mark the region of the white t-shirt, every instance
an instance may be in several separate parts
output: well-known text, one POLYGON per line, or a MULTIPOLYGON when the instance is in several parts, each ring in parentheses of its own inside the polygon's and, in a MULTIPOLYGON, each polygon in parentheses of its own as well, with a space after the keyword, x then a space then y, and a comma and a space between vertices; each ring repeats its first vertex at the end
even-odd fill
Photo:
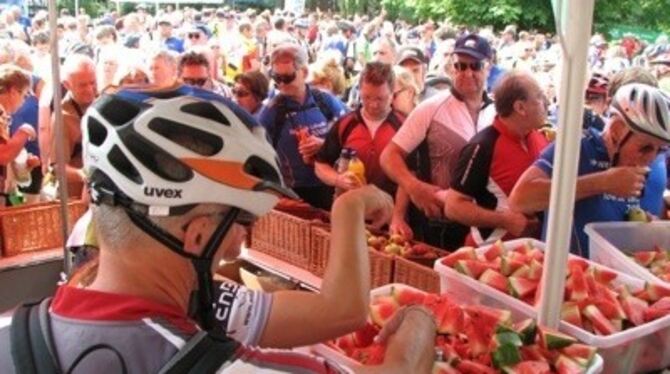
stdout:
POLYGON ((397 145, 408 154, 412 152, 427 138, 431 170, 431 183, 445 189, 449 187, 450 180, 461 150, 477 132, 491 125, 495 117, 495 107, 489 99, 485 101, 475 124, 464 102, 455 97, 450 91, 444 91, 428 99, 417 106, 409 115, 392 140, 397 145))

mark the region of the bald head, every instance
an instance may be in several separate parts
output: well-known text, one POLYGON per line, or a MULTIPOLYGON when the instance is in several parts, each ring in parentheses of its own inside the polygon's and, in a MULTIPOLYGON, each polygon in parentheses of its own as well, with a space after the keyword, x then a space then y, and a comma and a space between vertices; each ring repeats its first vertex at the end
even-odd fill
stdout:
POLYGON ((95 64, 92 59, 87 56, 78 54, 68 56, 63 66, 63 83, 78 104, 87 105, 93 102, 97 95, 97 85, 95 64))

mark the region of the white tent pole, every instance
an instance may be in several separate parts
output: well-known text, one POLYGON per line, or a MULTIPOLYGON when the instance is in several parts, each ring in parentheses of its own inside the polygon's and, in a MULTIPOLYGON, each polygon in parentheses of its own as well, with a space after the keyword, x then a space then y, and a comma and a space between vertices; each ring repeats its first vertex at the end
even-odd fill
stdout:
POLYGON ((547 233, 547 250, 544 261, 545 265, 541 285, 541 296, 539 312, 539 323, 556 329, 560 320, 565 281, 565 272, 572 234, 573 215, 581 137, 588 42, 591 34, 592 19, 595 0, 555 0, 554 7, 556 14, 556 25, 563 49, 563 61, 559 99, 559 127, 554 160, 547 233))
POLYGON ((74 7, 75 5, 75 17, 78 17, 79 15, 79 0, 75 0, 74 7))
POLYGON ((63 240, 64 262, 64 270, 65 274, 69 274, 71 266, 70 258, 67 251, 66 242, 69 235, 68 224, 68 199, 67 182, 65 174, 65 149, 63 139, 64 135, 62 111, 62 96, 60 82, 60 65, 57 32, 57 22, 58 14, 56 0, 49 0, 48 4, 49 16, 50 41, 52 72, 52 79, 54 107, 53 113, 55 121, 52 133, 56 140, 56 173, 58 178, 60 197, 60 212, 62 225, 61 229, 63 240))

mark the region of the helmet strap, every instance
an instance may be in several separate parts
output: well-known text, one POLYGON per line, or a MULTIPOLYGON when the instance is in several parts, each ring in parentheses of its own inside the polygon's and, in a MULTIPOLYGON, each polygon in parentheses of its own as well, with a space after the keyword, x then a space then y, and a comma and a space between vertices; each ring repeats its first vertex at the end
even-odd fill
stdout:
POLYGON ((633 135, 633 131, 627 128, 627 132, 621 140, 621 141, 617 142, 616 146, 615 151, 612 157, 612 165, 610 166, 618 166, 620 155, 620 151, 621 149, 625 144, 632 136, 633 135))

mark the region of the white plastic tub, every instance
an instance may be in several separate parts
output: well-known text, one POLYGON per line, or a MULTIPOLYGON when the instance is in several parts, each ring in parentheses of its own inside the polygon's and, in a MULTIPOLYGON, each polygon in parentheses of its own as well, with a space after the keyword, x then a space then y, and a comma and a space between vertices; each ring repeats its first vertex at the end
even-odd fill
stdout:
MULTIPOLYGON (((318 344, 311 347, 311 352, 315 354, 348 367, 352 367, 359 366, 359 363, 340 352, 324 344, 318 344)), ((386 295, 390 295, 392 287, 400 287, 412 289, 413 291, 426 292, 404 284, 393 283, 377 288, 371 291, 371 297, 386 295)), ((598 374, 603 372, 604 360, 598 353, 585 374, 598 374)), ((515 322, 528 318, 525 314, 519 313, 508 307, 504 307, 504 309, 512 310, 512 317, 515 322)), ((463 302, 458 302, 462 304, 470 304, 463 302)))
MULTIPOLYGON (((650 371, 664 368, 670 366, 670 315, 657 320, 607 336, 596 335, 566 322, 561 321, 558 329, 575 337, 584 343, 597 347, 599 353, 604 360, 604 373, 633 373, 650 371)), ((463 304, 480 304, 497 308, 508 309, 525 317, 537 318, 538 313, 535 307, 462 274, 442 264, 441 258, 435 262, 435 270, 440 274, 441 282, 441 292, 453 296, 463 304)), ((613 284, 628 284, 634 291, 644 287, 644 281, 616 271, 617 277, 613 284)), ((530 241, 536 247, 545 250, 545 243, 531 239, 518 239, 504 243, 509 249, 530 241)), ((477 249, 478 254, 486 251, 490 246, 486 246, 477 249)), ((604 266, 590 262, 593 266, 604 267, 604 266)))
POLYGON ((670 282, 666 282, 655 276, 646 268, 638 264, 632 259, 627 256, 636 252, 652 250, 656 244, 665 248, 670 248, 670 222, 663 221, 649 223, 633 222, 621 222, 593 223, 586 225, 585 231, 589 237, 590 259, 595 262, 648 281, 662 284, 670 287, 670 282))

